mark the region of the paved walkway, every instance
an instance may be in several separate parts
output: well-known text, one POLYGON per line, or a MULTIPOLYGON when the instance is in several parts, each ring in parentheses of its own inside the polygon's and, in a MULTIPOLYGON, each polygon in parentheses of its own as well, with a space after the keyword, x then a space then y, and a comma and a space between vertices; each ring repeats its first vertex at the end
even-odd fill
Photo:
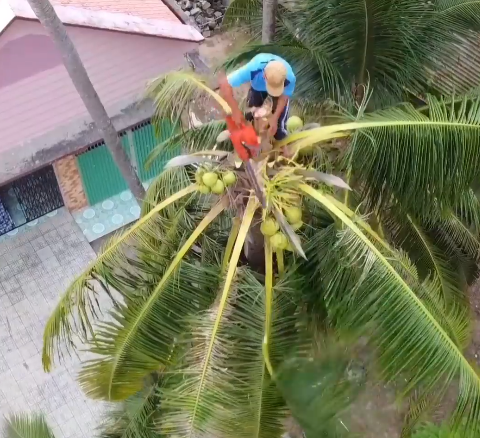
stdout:
POLYGON ((74 379, 78 368, 78 359, 72 358, 63 366, 58 366, 50 375, 43 372, 41 360, 42 337, 44 325, 59 297, 74 277, 81 272, 95 255, 75 221, 65 209, 60 209, 30 226, 26 226, 14 236, 1 236, 0 245, 0 418, 11 413, 34 412, 44 412, 57 438, 90 438, 94 436, 93 430, 100 423, 103 405, 86 399, 74 379))

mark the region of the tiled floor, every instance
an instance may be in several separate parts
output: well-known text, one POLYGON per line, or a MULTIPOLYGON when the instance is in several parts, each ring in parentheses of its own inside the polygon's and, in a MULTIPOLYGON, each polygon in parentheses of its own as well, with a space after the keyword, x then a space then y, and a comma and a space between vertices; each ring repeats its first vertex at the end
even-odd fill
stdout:
MULTIPOLYGON (((120 193, 94 205, 86 207, 73 213, 74 218, 88 241, 92 242, 113 232, 135 221, 139 218, 141 210, 139 205, 129 189, 120 193)), ((152 180, 143 183, 144 189, 148 188, 152 180)))
POLYGON ((93 430, 101 420, 103 405, 85 398, 75 380, 79 359, 71 357, 65 365, 56 367, 50 375, 43 372, 41 360, 42 337, 44 325, 59 297, 74 277, 81 272, 95 255, 80 229, 70 214, 63 208, 32 225, 26 226, 14 235, 1 237, 0 245, 0 420, 5 415, 18 412, 44 412, 57 438, 83 437, 88 438, 94 437, 93 430))

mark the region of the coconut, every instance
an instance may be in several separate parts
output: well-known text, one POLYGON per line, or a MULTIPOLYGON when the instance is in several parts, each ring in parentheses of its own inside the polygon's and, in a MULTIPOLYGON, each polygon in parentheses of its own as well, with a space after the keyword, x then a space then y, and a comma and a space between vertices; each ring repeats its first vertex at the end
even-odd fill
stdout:
POLYGON ((236 176, 234 172, 230 171, 227 171, 222 177, 223 182, 225 185, 226 186, 230 186, 236 183, 236 176))
POLYGON ((268 236, 272 236, 279 230, 279 226, 276 220, 272 218, 266 218, 262 223, 260 228, 263 235, 268 236))
POLYGON ((290 206, 292 207, 287 207, 285 210, 285 215, 289 223, 291 223, 291 224, 300 222, 302 218, 302 209, 298 207, 290 206))
POLYGON ((203 182, 202 178, 205 172, 205 169, 201 167, 199 167, 196 172, 195 175, 195 181, 199 184, 203 184, 203 182))
POLYGON ((292 116, 287 120, 286 127, 288 132, 291 133, 296 131, 303 127, 303 122, 301 118, 297 116, 292 116))
POLYGON ((291 225, 292 229, 296 231, 296 230, 300 229, 303 225, 303 221, 300 220, 299 222, 291 223, 291 225))
POLYGON ((209 187, 205 185, 199 185, 198 190, 200 193, 205 194, 209 194, 211 190, 210 187, 209 187))
POLYGON ((287 248, 288 244, 288 240, 284 233, 282 232, 278 232, 271 236, 270 238, 270 242, 273 248, 276 249, 281 249, 283 250, 287 248))
POLYGON ((218 179, 218 175, 216 173, 212 172, 207 172, 202 176, 202 180, 205 185, 209 187, 213 187, 216 183, 218 179))
POLYGON ((213 193, 217 194, 221 194, 224 192, 225 188, 225 187, 224 183, 220 180, 218 179, 213 187, 211 187, 212 194, 213 193))

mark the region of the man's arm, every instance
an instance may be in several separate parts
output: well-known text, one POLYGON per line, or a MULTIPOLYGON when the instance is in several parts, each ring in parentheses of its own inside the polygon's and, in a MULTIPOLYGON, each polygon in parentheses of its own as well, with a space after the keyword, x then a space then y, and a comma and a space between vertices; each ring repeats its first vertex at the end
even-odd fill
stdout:
POLYGON ((222 74, 219 78, 220 94, 228 104, 230 107, 232 112, 232 116, 234 120, 237 124, 241 123, 243 120, 243 115, 240 110, 237 102, 234 96, 233 88, 230 84, 226 75, 222 74))
POLYGON ((238 87, 250 81, 250 70, 248 64, 230 74, 228 77, 224 75, 221 76, 219 81, 220 89, 220 93, 230 107, 232 111, 232 115, 235 122, 239 123, 243 122, 243 114, 240 110, 237 102, 234 96, 233 88, 238 87))
POLYGON ((287 105, 288 101, 289 101, 289 97, 284 94, 278 98, 277 103, 276 109, 273 115, 277 120, 278 120, 281 114, 287 105))
POLYGON ((289 97, 284 94, 284 95, 280 96, 277 101, 277 105, 275 111, 271 116, 269 120, 269 131, 270 135, 275 135, 278 125, 278 121, 289 100, 289 97))

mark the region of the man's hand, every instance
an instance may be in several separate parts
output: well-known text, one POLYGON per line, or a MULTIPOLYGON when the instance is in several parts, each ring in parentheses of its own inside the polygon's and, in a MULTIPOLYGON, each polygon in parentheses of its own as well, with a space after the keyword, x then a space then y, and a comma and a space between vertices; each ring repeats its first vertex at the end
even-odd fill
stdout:
POLYGON ((276 114, 272 114, 269 118, 269 131, 268 131, 270 136, 274 136, 276 134, 278 126, 278 117, 276 114))
POLYGON ((238 125, 245 123, 244 115, 241 110, 237 107, 232 107, 232 118, 234 122, 238 125))

